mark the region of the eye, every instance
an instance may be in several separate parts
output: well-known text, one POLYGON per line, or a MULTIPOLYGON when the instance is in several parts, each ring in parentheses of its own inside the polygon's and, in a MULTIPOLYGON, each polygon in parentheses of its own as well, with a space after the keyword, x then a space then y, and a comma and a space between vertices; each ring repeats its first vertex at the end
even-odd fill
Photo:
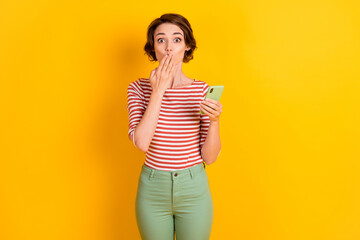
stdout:
MULTIPOLYGON (((175 39, 176 42, 181 42, 181 38, 175 38, 175 39), (176 41, 176 40, 180 40, 178 41, 176 41)), ((160 38, 156 41, 160 43, 162 43, 160 42, 165 39, 162 38, 160 38)))

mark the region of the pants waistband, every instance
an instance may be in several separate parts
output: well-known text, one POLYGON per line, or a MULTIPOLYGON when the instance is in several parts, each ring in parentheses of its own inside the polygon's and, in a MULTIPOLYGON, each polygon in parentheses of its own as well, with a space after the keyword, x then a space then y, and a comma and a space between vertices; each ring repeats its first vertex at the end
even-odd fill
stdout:
POLYGON ((191 178, 195 176, 196 174, 200 173, 205 170, 205 164, 201 163, 188 168, 177 170, 171 171, 167 171, 154 169, 149 167, 144 164, 142 167, 142 172, 148 175, 149 179, 156 178, 156 179, 173 180, 179 180, 190 176, 191 178))

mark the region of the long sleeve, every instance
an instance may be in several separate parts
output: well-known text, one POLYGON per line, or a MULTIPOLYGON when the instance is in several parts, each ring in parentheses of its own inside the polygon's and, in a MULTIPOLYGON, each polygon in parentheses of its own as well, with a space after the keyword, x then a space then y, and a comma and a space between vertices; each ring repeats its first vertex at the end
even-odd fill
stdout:
POLYGON ((130 83, 127 90, 127 106, 129 122, 129 127, 128 136, 131 141, 135 144, 134 138, 135 130, 136 127, 140 121, 141 120, 146 108, 145 107, 144 99, 140 84, 140 81, 136 81, 131 83, 130 83))

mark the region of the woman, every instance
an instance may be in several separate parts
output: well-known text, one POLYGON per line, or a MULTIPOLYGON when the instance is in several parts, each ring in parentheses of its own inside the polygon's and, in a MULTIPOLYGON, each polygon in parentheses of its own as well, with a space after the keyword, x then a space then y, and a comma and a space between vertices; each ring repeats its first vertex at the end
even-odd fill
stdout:
POLYGON ((204 166, 214 163, 219 154, 221 147, 219 132, 219 117, 222 111, 222 104, 212 99, 203 100, 209 87, 206 82, 187 77, 182 70, 182 62, 186 63, 193 59, 193 52, 197 47, 190 24, 183 16, 176 14, 164 14, 149 25, 147 33, 147 42, 144 49, 151 61, 159 61, 159 66, 152 71, 149 78, 141 78, 129 84, 127 92, 128 96, 129 130, 128 134, 135 146, 145 153, 145 160, 140 174, 135 206, 137 223, 141 237, 146 240, 167 240, 174 239, 174 233, 177 240, 209 240, 213 217, 213 204, 207 176, 204 166), (200 115, 200 109, 205 113, 200 115))

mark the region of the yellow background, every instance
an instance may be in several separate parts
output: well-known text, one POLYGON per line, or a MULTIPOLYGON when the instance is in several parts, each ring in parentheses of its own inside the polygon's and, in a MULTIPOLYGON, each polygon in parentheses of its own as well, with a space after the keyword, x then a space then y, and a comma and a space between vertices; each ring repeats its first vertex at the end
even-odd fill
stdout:
POLYGON ((195 52, 194 60, 182 66, 186 75, 205 81, 210 85, 225 85, 221 101, 223 108, 221 119, 222 152, 216 162, 207 168, 214 204, 214 218, 211 239, 282 240, 360 240, 360 103, 360 22, 358 1, 305 0, 301 1, 272 0, 266 1, 137 1, 58 1, 20 0, 0 2, 1 151, 0 182, 0 240, 47 239, 91 240, 140 239, 136 224, 134 206, 138 177, 145 157, 127 138, 128 124, 126 105, 126 92, 128 84, 140 77, 148 77, 158 63, 150 63, 143 51, 147 27, 151 21, 164 13, 175 12, 183 15, 190 21, 199 47, 195 52))

